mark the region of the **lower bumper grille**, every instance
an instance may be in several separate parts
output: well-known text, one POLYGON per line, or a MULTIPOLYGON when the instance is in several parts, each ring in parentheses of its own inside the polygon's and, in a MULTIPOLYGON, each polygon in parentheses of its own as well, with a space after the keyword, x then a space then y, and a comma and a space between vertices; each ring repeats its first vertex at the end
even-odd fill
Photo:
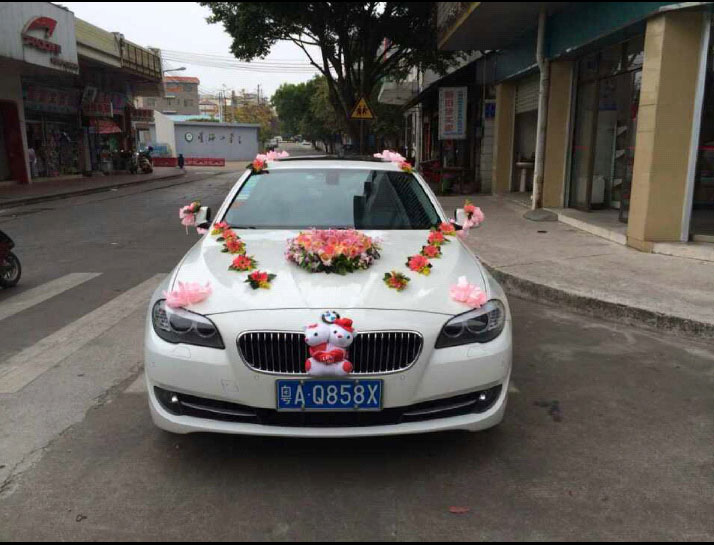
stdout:
POLYGON ((493 406, 501 394, 502 385, 490 389, 448 398, 426 402, 404 407, 390 408, 377 412, 280 412, 273 409, 263 409, 171 392, 154 386, 155 395, 164 409, 173 414, 228 422, 257 424, 269 426, 300 427, 354 427, 388 425, 393 425, 410 422, 417 422, 468 414, 485 412, 493 406))
MULTIPOLYGON (((423 338, 419 333, 408 331, 387 331, 383 332, 364 332, 356 334, 352 345, 349 349, 349 357, 354 367, 353 374, 360 375, 389 373, 405 370, 417 361, 423 346, 423 338)), ((303 333, 291 332, 252 331, 243 333, 238 337, 237 344, 242 359, 250 367, 259 371, 277 374, 305 374, 304 366, 309 354, 303 333)))

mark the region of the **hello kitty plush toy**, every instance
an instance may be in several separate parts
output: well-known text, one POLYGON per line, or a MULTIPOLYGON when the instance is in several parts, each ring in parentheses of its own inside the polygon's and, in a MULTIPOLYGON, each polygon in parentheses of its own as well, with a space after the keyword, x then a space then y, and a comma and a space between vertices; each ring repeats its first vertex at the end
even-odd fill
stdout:
POLYGON ((305 369, 308 374, 315 375, 327 374, 324 368, 326 364, 317 359, 319 356, 322 360, 322 356, 327 350, 327 346, 330 334, 330 326, 326 323, 316 323, 307 326, 304 331, 305 341, 309 348, 310 357, 305 361, 305 369))
POLYGON ((347 348, 352 344, 354 337, 354 331, 352 325, 352 320, 345 318, 335 318, 329 323, 321 323, 309 325, 305 329, 305 340, 309 347, 310 357, 306 360, 305 367, 306 372, 312 376, 344 376, 352 372, 353 366, 348 360, 347 348))
POLYGON ((352 363, 348 361, 348 353, 347 349, 352 343, 354 339, 354 330, 352 326, 352 320, 347 318, 338 318, 330 327, 330 334, 327 347, 327 353, 332 361, 334 366, 338 368, 334 372, 338 376, 343 376, 352 372, 353 368, 352 363))

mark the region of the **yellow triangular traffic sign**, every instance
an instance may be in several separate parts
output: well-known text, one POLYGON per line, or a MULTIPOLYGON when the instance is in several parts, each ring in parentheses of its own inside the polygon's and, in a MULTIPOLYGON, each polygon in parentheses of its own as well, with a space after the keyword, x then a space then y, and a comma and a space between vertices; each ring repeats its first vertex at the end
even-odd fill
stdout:
POLYGON ((361 97, 353 109, 351 115, 351 119, 366 120, 371 120, 375 117, 372 111, 368 105, 364 97, 361 97))

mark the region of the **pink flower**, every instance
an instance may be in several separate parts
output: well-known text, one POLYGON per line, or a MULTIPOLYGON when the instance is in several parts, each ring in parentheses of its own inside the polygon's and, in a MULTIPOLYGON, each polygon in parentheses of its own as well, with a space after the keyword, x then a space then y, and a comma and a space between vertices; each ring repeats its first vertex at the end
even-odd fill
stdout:
MULTIPOLYGON (((277 152, 275 151, 270 151, 264 156, 267 161, 275 161, 280 159, 289 157, 289 153, 286 151, 277 152)), ((261 157, 260 155, 257 157, 261 157)))
POLYGON ((208 229, 201 227, 197 227, 197 233, 201 235, 204 235, 208 233, 209 231, 208 229))
POLYGON ((473 284, 469 284, 465 276, 460 276, 457 284, 451 287, 449 293, 452 300, 463 303, 473 308, 479 308, 485 304, 488 300, 487 294, 479 287, 473 284))
POLYGON ((408 258, 406 265, 410 270, 426 275, 430 275, 431 265, 428 258, 417 254, 408 258))
POLYGON ((178 281, 178 288, 169 292, 163 292, 166 299, 166 305, 172 308, 184 307, 192 304, 196 304, 206 299, 212 292, 212 288, 208 282, 203 286, 196 282, 190 282, 186 283, 178 281))
POLYGON ((484 221, 485 217, 482 211, 479 207, 474 207, 470 214, 467 211, 467 215, 473 226, 477 226, 484 221))
POLYGON ((407 160, 400 154, 396 152, 393 152, 389 150, 383 150, 383 153, 375 153, 373 157, 381 159, 384 161, 401 163, 407 160))
POLYGON ((455 227, 452 223, 448 222, 444 222, 439 225, 439 229, 443 234, 448 236, 456 234, 455 233, 455 227))

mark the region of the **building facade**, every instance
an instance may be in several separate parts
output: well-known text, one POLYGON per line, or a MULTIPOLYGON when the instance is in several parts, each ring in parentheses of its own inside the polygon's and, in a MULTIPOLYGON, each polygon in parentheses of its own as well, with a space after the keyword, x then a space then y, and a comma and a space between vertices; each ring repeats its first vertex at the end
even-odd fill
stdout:
POLYGON ((119 34, 107 32, 75 18, 71 11, 48 2, 27 2, 0 4, 0 68, 4 72, 0 82, 0 179, 26 183, 38 178, 85 174, 101 169, 103 153, 105 166, 119 160, 119 150, 128 148, 135 136, 135 125, 143 113, 130 106, 133 92, 160 94, 161 59, 146 50, 127 41, 119 34), (115 142, 113 156, 108 140, 111 135, 115 142))
POLYGON ((244 161, 251 160, 258 154, 259 148, 258 137, 260 126, 256 124, 228 123, 182 120, 169 115, 165 115, 157 112, 148 137, 142 144, 153 147, 157 156, 173 158, 183 155, 185 159, 222 159, 228 161, 244 161))
POLYGON ((541 72, 535 58, 540 17, 542 22, 546 93, 544 148, 543 206, 564 210, 586 211, 593 221, 623 225, 614 231, 624 244, 649 252, 659 245, 699 240, 714 241, 714 52, 711 3, 632 2, 568 3, 542 3, 462 2, 438 4, 438 40, 440 49, 490 51, 495 102, 492 187, 494 192, 531 191, 537 137, 541 72))
POLYGON ((195 77, 165 76, 163 83, 163 96, 159 97, 151 96, 142 96, 137 98, 137 107, 159 111, 164 114, 193 115, 199 115, 201 112, 200 106, 199 89, 200 80, 195 77))
POLYGON ((403 106, 405 118, 404 154, 416 163, 429 182, 439 191, 450 191, 456 183, 460 189, 475 192, 491 192, 494 103, 494 88, 490 74, 492 63, 488 55, 477 52, 467 56, 442 76, 430 71, 415 70, 402 82, 387 81, 381 86, 378 98, 380 102, 403 106))

